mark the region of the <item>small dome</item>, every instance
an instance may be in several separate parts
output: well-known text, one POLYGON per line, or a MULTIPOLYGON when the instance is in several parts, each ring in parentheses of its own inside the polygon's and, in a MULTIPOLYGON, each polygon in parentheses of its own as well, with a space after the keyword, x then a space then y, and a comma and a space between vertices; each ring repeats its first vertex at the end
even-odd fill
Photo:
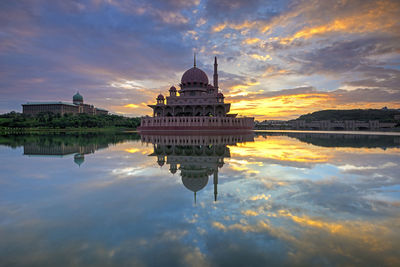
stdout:
POLYGON ((181 82, 182 84, 191 83, 195 83, 193 82, 199 83, 208 84, 208 78, 205 72, 202 70, 196 67, 193 67, 185 72, 182 77, 181 82))
POLYGON ((79 93, 78 91, 73 97, 73 101, 83 101, 83 98, 79 93))
POLYGON ((74 155, 74 162, 79 166, 84 163, 84 156, 85 155, 81 154, 78 153, 74 155))
POLYGON ((175 174, 177 171, 177 166, 173 164, 172 164, 169 169, 172 174, 175 174))
POLYGON ((224 95, 222 93, 218 93, 217 96, 219 98, 224 98, 224 95))
POLYGON ((161 94, 159 94, 157 98, 157 100, 164 100, 164 96, 161 94))
POLYGON ((173 86, 171 86, 169 90, 170 91, 174 91, 175 92, 178 90, 173 86))
POLYGON ((208 176, 196 177, 197 178, 183 176, 182 179, 182 181, 185 187, 190 190, 194 192, 200 191, 202 189, 207 185, 208 181, 208 176))

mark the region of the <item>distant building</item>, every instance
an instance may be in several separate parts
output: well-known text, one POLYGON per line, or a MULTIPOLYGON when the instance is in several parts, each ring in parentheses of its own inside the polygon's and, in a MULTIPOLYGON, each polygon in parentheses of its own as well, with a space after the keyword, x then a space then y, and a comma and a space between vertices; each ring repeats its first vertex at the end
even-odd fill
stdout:
POLYGON ((98 108, 88 104, 84 104, 82 96, 77 92, 73 97, 73 103, 59 101, 55 102, 27 102, 26 104, 22 104, 23 110, 23 114, 36 115, 43 112, 51 112, 56 114, 60 114, 62 115, 67 113, 72 114, 84 113, 93 115, 108 114, 108 111, 104 109, 98 108))
POLYGON ((394 128, 396 125, 396 123, 381 122, 377 120, 361 121, 352 120, 336 121, 322 120, 316 121, 312 121, 308 122, 304 120, 295 120, 289 123, 293 129, 314 130, 370 130, 385 129, 394 128))

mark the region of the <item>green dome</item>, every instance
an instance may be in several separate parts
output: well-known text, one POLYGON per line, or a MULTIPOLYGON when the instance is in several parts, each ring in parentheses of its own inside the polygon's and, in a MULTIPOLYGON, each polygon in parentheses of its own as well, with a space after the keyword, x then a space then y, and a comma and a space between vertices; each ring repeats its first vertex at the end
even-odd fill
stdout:
POLYGON ((83 101, 83 98, 79 93, 78 91, 73 97, 73 101, 83 101))
POLYGON ((74 155, 74 161, 80 168, 81 163, 82 165, 84 161, 84 156, 85 155, 81 154, 78 153, 74 155))

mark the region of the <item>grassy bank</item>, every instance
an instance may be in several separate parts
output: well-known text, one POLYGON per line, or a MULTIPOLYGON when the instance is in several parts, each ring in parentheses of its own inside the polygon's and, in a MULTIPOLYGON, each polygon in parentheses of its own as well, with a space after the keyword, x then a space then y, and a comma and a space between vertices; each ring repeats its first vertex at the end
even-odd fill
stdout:
POLYGON ((0 134, 21 133, 50 133, 73 132, 86 132, 84 133, 91 132, 116 132, 135 131, 136 129, 137 128, 117 127, 101 127, 103 128, 97 127, 79 127, 57 128, 40 127, 30 128, 16 128, 4 127, 0 127, 0 134))
POLYGON ((0 132, 39 132, 78 131, 118 131, 126 129, 132 130, 137 128, 140 124, 140 118, 131 118, 115 115, 107 115, 71 114, 64 114, 64 115, 49 113, 41 113, 35 116, 28 115, 14 112, 0 115, 0 132))

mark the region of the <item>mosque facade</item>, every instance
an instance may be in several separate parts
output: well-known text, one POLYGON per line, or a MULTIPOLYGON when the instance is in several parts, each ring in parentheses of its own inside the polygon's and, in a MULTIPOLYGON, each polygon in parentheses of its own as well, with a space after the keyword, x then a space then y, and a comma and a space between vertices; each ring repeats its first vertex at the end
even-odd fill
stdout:
POLYGON ((194 66, 185 72, 181 79, 180 88, 178 91, 175 86, 171 86, 169 90, 169 96, 164 97, 161 93, 156 99, 156 104, 148 105, 153 111, 153 116, 142 117, 141 121, 141 125, 137 130, 142 131, 186 130, 252 130, 254 126, 254 118, 250 117, 238 117, 237 114, 229 114, 231 104, 224 101, 225 97, 219 90, 218 81, 218 68, 217 59, 215 56, 214 65, 213 85, 210 84, 206 73, 196 66, 196 58, 194 58, 194 66))
POLYGON ((45 112, 45 113, 50 112, 55 114, 59 114, 63 115, 68 113, 73 114, 84 113, 92 115, 108 114, 108 111, 83 102, 83 97, 77 92, 73 97, 73 103, 67 102, 58 101, 52 102, 27 102, 26 104, 22 104, 23 110, 23 114, 36 115, 40 113, 45 112))

